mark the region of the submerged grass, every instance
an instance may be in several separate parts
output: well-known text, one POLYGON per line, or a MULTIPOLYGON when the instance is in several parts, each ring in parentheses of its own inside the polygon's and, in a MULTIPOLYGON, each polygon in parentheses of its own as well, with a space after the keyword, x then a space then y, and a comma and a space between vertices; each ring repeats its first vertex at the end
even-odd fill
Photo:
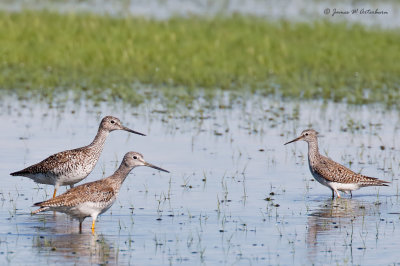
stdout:
POLYGON ((399 51, 400 33, 394 30, 385 30, 343 23, 331 23, 324 21, 310 23, 272 22, 257 18, 240 16, 208 18, 175 18, 165 21, 160 21, 129 17, 119 18, 90 14, 61 14, 44 11, 25 11, 18 13, 0 12, 0 89, 13 90, 22 95, 29 90, 50 98, 60 91, 69 90, 80 92, 95 98, 109 97, 120 98, 128 102, 135 102, 139 99, 135 84, 147 84, 159 88, 168 88, 168 95, 180 98, 190 98, 199 88, 209 92, 218 89, 245 91, 258 90, 267 94, 277 93, 287 97, 316 98, 343 100, 354 103, 381 102, 390 105, 400 100, 399 84, 400 78, 400 55, 399 51))

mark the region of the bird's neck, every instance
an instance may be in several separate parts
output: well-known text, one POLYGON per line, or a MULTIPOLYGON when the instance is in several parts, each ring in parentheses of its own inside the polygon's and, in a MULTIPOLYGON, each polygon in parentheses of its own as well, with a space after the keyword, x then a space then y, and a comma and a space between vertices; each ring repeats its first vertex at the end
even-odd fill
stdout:
POLYGON ((308 154, 309 164, 312 165, 317 159, 319 157, 318 142, 319 141, 316 140, 308 142, 308 154))
POLYGON ((114 188, 114 190, 119 190, 122 184, 125 180, 127 176, 133 168, 128 166, 124 163, 121 163, 120 167, 119 167, 113 175, 108 178, 111 182, 111 183, 114 188))
POLYGON ((96 150, 101 153, 102 149, 103 149, 105 142, 109 133, 109 131, 105 130, 100 127, 99 127, 98 131, 93 141, 92 142, 89 146, 90 148, 94 148, 96 150))

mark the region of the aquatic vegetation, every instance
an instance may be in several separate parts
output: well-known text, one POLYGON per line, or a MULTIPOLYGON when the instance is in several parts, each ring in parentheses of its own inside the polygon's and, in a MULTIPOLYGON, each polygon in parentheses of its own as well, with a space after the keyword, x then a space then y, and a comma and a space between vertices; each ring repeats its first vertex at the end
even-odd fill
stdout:
MULTIPOLYGON (((400 152, 396 138, 399 132, 399 109, 386 110, 382 105, 361 106, 321 101, 286 101, 265 97, 254 96, 246 101, 226 108, 204 109, 194 100, 193 108, 181 113, 180 106, 170 113, 160 107, 158 98, 135 107, 102 103, 98 109, 84 102, 80 107, 70 102, 63 108, 48 108, 47 104, 30 101, 19 101, 13 97, 0 101, 0 119, 4 124, 2 144, 7 153, 3 158, 0 172, 4 178, 0 192, 0 215, 4 221, 0 225, 0 260, 24 265, 33 260, 38 263, 113 264, 176 264, 180 262, 187 264, 294 264, 344 264, 348 262, 355 264, 393 264, 400 260, 395 250, 399 241, 399 196, 400 152), (89 180, 94 181, 104 174, 112 173, 121 162, 124 147, 135 147, 174 171, 169 178, 155 171, 136 171, 127 179, 111 209, 99 217, 97 235, 93 236, 88 228, 81 234, 77 233, 77 222, 62 214, 45 213, 31 216, 32 203, 52 196, 53 188, 8 175, 10 171, 53 152, 88 142, 103 113, 112 113, 148 134, 149 141, 140 141, 122 132, 114 132, 89 180), (323 154, 345 165, 358 172, 391 181, 392 185, 384 189, 366 188, 355 194, 351 200, 348 194, 332 202, 327 189, 316 182, 309 171, 307 164, 307 148, 305 143, 282 146, 303 128, 309 125, 322 130, 324 136, 320 140, 323 154), (224 135, 216 137, 215 130, 224 135)), ((229 100, 214 99, 222 106, 229 106, 229 100)))
POLYGON ((0 45, 1 49, 0 74, 0 88, 4 91, 12 91, 23 97, 38 95, 50 101, 58 97, 59 92, 72 91, 78 101, 83 95, 95 100, 122 99, 128 103, 135 104, 150 96, 155 87, 175 103, 184 100, 190 100, 199 95, 214 98, 216 89, 242 92, 259 91, 264 94, 274 94, 305 99, 318 98, 355 103, 380 102, 391 105, 400 100, 399 80, 400 72, 398 46, 400 35, 398 31, 322 21, 306 23, 293 23, 285 21, 271 22, 260 18, 239 16, 207 18, 201 17, 177 18, 161 21, 130 17, 119 18, 92 14, 61 14, 44 11, 25 11, 18 13, 0 12, 0 45))

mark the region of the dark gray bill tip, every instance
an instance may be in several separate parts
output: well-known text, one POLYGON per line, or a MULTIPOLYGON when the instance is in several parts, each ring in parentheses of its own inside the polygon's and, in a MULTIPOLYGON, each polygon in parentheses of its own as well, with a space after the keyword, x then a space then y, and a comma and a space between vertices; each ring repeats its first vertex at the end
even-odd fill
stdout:
POLYGON ((126 127, 123 127, 123 131, 124 130, 131 133, 137 134, 143 136, 147 136, 145 134, 132 130, 126 127))
POLYGON ((151 163, 146 163, 146 166, 153 168, 157 170, 165 172, 170 173, 169 171, 154 165, 150 164, 151 163))

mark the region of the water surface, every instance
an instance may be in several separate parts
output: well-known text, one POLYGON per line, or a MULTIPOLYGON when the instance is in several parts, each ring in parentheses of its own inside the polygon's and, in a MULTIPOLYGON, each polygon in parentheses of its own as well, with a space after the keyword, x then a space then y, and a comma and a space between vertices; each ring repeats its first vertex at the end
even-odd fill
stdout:
POLYGON ((46 103, 18 101, 11 97, 2 99, 0 109, 2 155, 0 162, 0 173, 3 181, 0 190, 0 262, 16 264, 63 263, 72 264, 128 263, 140 265, 183 264, 294 264, 391 264, 400 260, 397 250, 400 239, 398 178, 400 174, 399 111, 386 109, 378 105, 356 106, 315 101, 303 102, 284 102, 259 96, 238 101, 222 97, 213 104, 221 108, 206 109, 201 99, 190 109, 185 108, 168 111, 156 99, 133 108, 114 103, 94 107, 90 102, 57 104, 50 108, 46 103), (119 131, 110 134, 96 168, 83 183, 110 175, 118 166, 124 154, 131 150, 141 152, 148 161, 169 170, 169 174, 142 167, 134 169, 123 185, 118 199, 111 209, 99 217, 96 226, 96 236, 90 233, 91 218, 85 220, 82 234, 78 234, 78 222, 63 214, 44 213, 32 216, 33 203, 51 198, 53 186, 38 185, 25 177, 11 177, 10 173, 37 162, 56 152, 85 145, 91 142, 97 130, 99 122, 104 115, 117 115, 128 127, 149 135, 143 137, 119 131), (362 189, 353 193, 353 199, 347 196, 331 201, 331 191, 313 180, 307 166, 307 145, 303 142, 283 146, 285 142, 294 138, 304 129, 311 127, 322 133, 319 144, 322 153, 358 172, 393 182, 390 187, 362 189))

